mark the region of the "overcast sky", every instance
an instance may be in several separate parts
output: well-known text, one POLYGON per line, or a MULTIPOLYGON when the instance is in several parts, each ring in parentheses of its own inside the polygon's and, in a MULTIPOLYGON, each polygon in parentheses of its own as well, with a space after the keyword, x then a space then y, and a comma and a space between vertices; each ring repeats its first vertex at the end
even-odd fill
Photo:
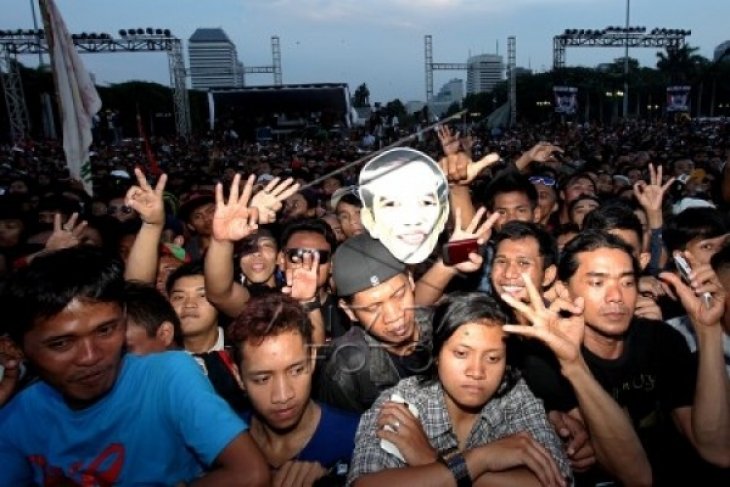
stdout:
MULTIPOLYGON (((538 71, 549 70, 552 63, 552 37, 567 28, 599 29, 625 23, 626 0, 206 0, 55 0, 71 32, 106 32, 116 36, 119 29, 137 27, 167 28, 186 41, 198 27, 221 27, 236 45, 240 60, 247 66, 272 65, 270 37, 277 34, 281 40, 283 82, 288 83, 347 82, 352 93, 361 82, 367 82, 372 101, 425 99, 424 35, 432 34, 434 62, 464 63, 469 55, 498 52, 506 57, 507 36, 514 35, 517 40, 517 64, 538 71)), ((700 48, 700 54, 711 58, 715 46, 730 38, 730 0, 631 0, 631 24, 653 27, 692 29, 689 44, 700 48)), ((90 54, 83 58, 99 83, 103 84, 134 80, 149 80, 169 85, 168 65, 165 54, 136 53, 132 54, 90 54)), ((0 29, 33 28, 30 0, 0 0, 0 29)), ((567 50, 567 65, 594 66, 624 55, 621 49, 572 48, 567 50)), ((655 66, 655 50, 635 49, 629 54, 639 59, 642 65, 655 66)), ((434 90, 453 77, 466 78, 466 72, 438 71, 434 75, 434 90)), ((247 75, 247 85, 273 85, 272 74, 247 75)), ((37 57, 24 57, 21 61, 28 65, 37 64, 37 57)))

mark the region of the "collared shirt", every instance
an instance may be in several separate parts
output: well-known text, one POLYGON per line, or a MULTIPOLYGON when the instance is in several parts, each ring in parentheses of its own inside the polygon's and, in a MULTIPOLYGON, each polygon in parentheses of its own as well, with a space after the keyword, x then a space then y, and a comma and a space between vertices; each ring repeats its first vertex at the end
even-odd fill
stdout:
MULTIPOLYGON (((396 393, 402 396, 406 402, 415 406, 419 413, 419 419, 432 447, 443 457, 458 450, 458 442, 445 403, 443 389, 439 381, 422 382, 419 377, 411 377, 401 381, 394 387, 382 393, 372 407, 362 416, 355 441, 356 445, 348 478, 348 484, 363 475, 389 469, 407 466, 400 459, 381 448, 380 439, 376 436, 378 416, 384 403, 390 400, 391 395, 396 393)), ((465 445, 465 451, 525 431, 548 450, 565 478, 572 478, 571 470, 560 441, 549 421, 541 402, 535 397, 521 378, 510 388, 507 372, 498 392, 483 408, 469 435, 465 445)))

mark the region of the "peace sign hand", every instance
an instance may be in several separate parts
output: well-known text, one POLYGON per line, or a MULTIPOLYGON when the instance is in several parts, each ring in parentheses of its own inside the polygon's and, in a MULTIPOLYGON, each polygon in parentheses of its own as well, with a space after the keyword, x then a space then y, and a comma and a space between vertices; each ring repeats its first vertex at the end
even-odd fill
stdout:
POLYGON ((289 178, 283 181, 277 177, 272 180, 260 191, 253 196, 250 207, 258 209, 259 219, 259 224, 266 224, 275 222, 277 212, 283 207, 283 201, 298 191, 300 187, 300 183, 295 183, 293 178, 289 178))
POLYGON ((163 198, 164 189, 166 184, 167 178, 167 174, 162 174, 154 188, 151 187, 144 174, 138 167, 134 171, 138 184, 131 187, 127 192, 125 199, 125 205, 131 208, 137 212, 144 223, 151 225, 164 225, 165 221, 165 214, 163 198))
POLYGON ((555 354, 562 365, 578 362, 581 356, 580 349, 584 335, 585 325, 583 314, 584 306, 583 297, 571 300, 567 292, 564 288, 558 290, 558 296, 548 308, 545 307, 542 297, 528 275, 523 273, 522 277, 530 298, 530 306, 505 293, 501 295, 502 300, 508 304, 531 322, 533 326, 513 325, 507 325, 503 327, 506 332, 513 333, 537 339, 546 344, 555 354), (572 314, 568 318, 561 317, 561 312, 572 314))
POLYGON ((239 198, 239 190, 241 178, 241 174, 236 174, 232 182, 228 202, 224 201, 222 183, 217 183, 215 192, 216 207, 213 219, 213 237, 217 240, 234 242, 242 239, 255 232, 258 227, 257 221, 258 215, 257 209, 248 207, 255 179, 254 175, 250 175, 239 198))

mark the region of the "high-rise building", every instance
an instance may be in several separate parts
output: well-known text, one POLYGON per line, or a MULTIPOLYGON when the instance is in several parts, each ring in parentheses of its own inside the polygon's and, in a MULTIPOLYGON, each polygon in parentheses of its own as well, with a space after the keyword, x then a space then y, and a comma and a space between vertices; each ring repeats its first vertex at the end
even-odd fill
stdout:
POLYGON ((502 56, 494 54, 483 54, 470 57, 467 62, 467 94, 473 94, 492 91, 496 84, 503 80, 504 64, 502 56))
POLYGON ((730 39, 720 44, 715 48, 714 52, 713 61, 717 62, 721 58, 724 56, 724 61, 730 62, 730 39), (727 52, 727 55, 724 54, 727 52))
POLYGON ((463 79, 453 78, 443 85, 436 96, 436 101, 448 103, 460 102, 464 97, 464 84, 463 79))
POLYGON ((205 90, 211 88, 237 87, 243 85, 243 66, 238 60, 236 48, 222 29, 218 28, 198 28, 189 39, 188 44, 189 63, 192 88, 205 90))

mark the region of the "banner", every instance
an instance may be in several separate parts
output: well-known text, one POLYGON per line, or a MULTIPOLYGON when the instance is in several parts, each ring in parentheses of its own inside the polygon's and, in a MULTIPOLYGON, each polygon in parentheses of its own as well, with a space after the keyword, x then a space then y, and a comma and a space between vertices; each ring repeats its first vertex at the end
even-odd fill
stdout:
POLYGON ((578 106, 577 94, 578 90, 576 87, 560 86, 554 86, 553 90, 555 98, 555 112, 560 114, 573 115, 577 112, 578 106))
POLYGON ((691 87, 689 86, 669 86, 667 89, 667 104, 666 108, 667 112, 689 112, 689 98, 691 87))
POLYGON ((43 14, 45 33, 47 39, 57 94, 57 99, 62 121, 63 145, 70 176, 83 182, 86 192, 91 195, 92 191, 91 165, 89 159, 89 147, 93 141, 92 132, 92 118, 101 108, 102 104, 95 87, 78 54, 61 15, 53 0, 41 0, 40 4, 43 14))

